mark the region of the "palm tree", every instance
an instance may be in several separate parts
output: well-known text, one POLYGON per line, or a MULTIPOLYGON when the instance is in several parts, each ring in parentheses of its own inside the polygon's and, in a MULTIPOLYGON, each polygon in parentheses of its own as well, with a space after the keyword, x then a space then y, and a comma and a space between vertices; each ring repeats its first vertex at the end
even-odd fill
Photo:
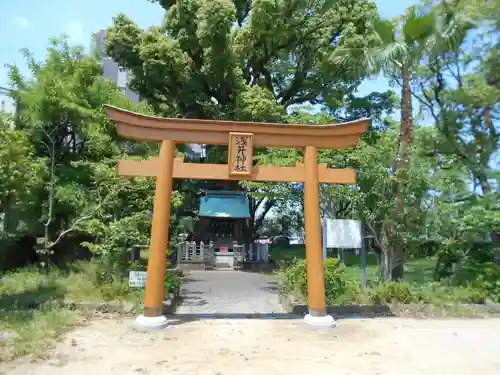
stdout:
MULTIPOLYGON (((392 173, 396 173, 397 188, 395 193, 396 203, 396 211, 399 217, 398 221, 404 224, 404 205, 407 182, 407 171, 411 157, 411 147, 413 143, 413 96, 411 88, 412 74, 415 68, 426 58, 430 61, 436 61, 445 52, 455 50, 463 41, 473 22, 465 9, 471 9, 458 1, 440 1, 439 3, 426 8, 425 6, 410 6, 402 16, 392 20, 375 19, 373 27, 378 43, 369 49, 340 48, 336 51, 334 56, 340 64, 347 64, 358 67, 362 75, 377 75, 381 72, 399 86, 401 90, 401 113, 400 130, 398 140, 398 148, 392 173)), ((395 250, 395 254, 387 254, 391 260, 387 268, 381 271, 384 278, 398 279, 403 276, 404 245, 400 244, 395 250)))
MULTIPOLYGON (((413 105, 411 87, 412 70, 419 63, 427 41, 433 33, 434 27, 434 18, 432 12, 426 12, 420 7, 412 6, 399 18, 392 20, 377 19, 372 26, 378 40, 377 45, 367 49, 339 48, 334 56, 340 64, 355 64, 361 69, 363 74, 372 75, 377 75, 381 72, 401 87, 401 117, 398 141, 398 149, 392 173, 397 173, 397 187, 396 192, 397 212, 400 220, 404 219, 404 204, 407 181, 407 171, 410 161, 410 152, 413 141, 413 105)), ((386 279, 398 279, 402 277, 404 270, 403 266, 404 258, 403 244, 399 244, 395 249, 393 254, 385 254, 391 260, 382 270, 382 276, 386 279)))
POLYGON ((397 169, 406 168, 409 161, 408 149, 413 144, 413 106, 411 90, 411 76, 413 67, 418 64, 428 43, 427 42, 434 32, 434 15, 432 11, 426 12, 421 7, 413 6, 408 8, 402 16, 393 20, 387 20, 377 19, 372 25, 379 43, 371 48, 361 50, 354 48, 338 48, 333 57, 340 63, 356 64, 366 75, 377 75, 381 72, 400 86, 401 90, 401 121, 397 169))

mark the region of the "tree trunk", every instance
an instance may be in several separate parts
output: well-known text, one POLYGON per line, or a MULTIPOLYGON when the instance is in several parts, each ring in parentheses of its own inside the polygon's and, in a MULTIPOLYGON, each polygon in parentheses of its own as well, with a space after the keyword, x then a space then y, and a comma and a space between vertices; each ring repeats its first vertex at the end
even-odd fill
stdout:
POLYGON ((253 229, 252 227, 253 234, 254 239, 258 236, 258 232, 264 224, 264 220, 269 211, 274 207, 274 201, 267 198, 265 198, 264 205, 264 206, 260 212, 260 215, 256 216, 257 212, 254 213, 253 220, 253 229))
MULTIPOLYGON (((407 182, 407 172, 410 162, 410 151, 413 141, 413 137, 412 100, 410 82, 410 73, 408 65, 404 64, 402 70, 402 96, 401 119, 399 138, 399 148, 397 157, 396 170, 398 178, 397 187, 396 200, 398 221, 404 221, 405 216, 404 211, 404 205, 407 182)), ((404 272, 404 261, 405 245, 402 243, 397 245, 397 249, 392 249, 391 254, 391 275, 393 280, 399 280, 403 278, 404 272)))
POLYGON ((402 246, 398 249, 393 251, 393 259, 392 264, 391 279, 394 281, 399 281, 403 279, 404 273, 404 251, 402 246))
POLYGON ((381 278, 385 281, 391 281, 392 279, 392 268, 390 265, 390 249, 387 248, 382 251, 381 256, 381 278))
MULTIPOLYGON (((404 65, 402 69, 402 97, 401 128, 401 138, 404 144, 401 151, 406 151, 408 147, 411 147, 413 140, 413 127, 412 129, 413 122, 412 113, 413 109, 412 102, 412 97, 410 83, 410 72, 408 66, 404 65)), ((409 160, 408 158, 406 165, 408 164, 409 160)))
POLYGON ((392 248, 389 244, 389 240, 386 233, 384 228, 382 228, 381 231, 380 245, 381 249, 381 278, 385 281, 391 281, 393 272, 392 261, 392 248))
MULTIPOLYGON (((488 164, 490 156, 490 153, 482 152, 480 159, 481 163, 480 167, 482 172, 478 178, 480 183, 483 196, 489 194, 490 189, 487 173, 483 173, 484 169, 488 168, 488 164)), ((484 125, 489 131, 491 139, 494 139, 496 132, 493 120, 491 108, 488 104, 483 108, 484 114, 484 125)), ((476 145, 481 148, 482 141, 478 133, 476 133, 476 145)))
POLYGON ((44 245, 47 250, 50 242, 50 225, 53 219, 54 196, 55 182, 55 158, 54 154, 55 150, 54 144, 52 144, 51 160, 50 171, 49 194, 48 199, 48 205, 47 220, 44 224, 44 245))

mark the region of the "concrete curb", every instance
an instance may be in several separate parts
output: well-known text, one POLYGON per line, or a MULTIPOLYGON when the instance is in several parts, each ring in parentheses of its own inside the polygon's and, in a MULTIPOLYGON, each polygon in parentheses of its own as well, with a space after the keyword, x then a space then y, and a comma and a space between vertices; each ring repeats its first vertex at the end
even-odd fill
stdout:
MULTIPOLYGON (((464 304, 456 306, 438 306, 418 304, 346 304, 327 306, 327 312, 335 318, 350 317, 368 318, 383 317, 408 317, 431 318, 459 316, 471 318, 481 318, 500 315, 500 303, 487 303, 483 305, 477 304, 464 304)), ((293 296, 280 292, 279 297, 280 302, 286 312, 292 314, 305 315, 309 312, 306 304, 296 300, 293 296)))
MULTIPOLYGON (((389 305, 380 305, 372 304, 374 305, 351 304, 343 304, 339 305, 328 306, 327 309, 328 314, 337 317, 347 316, 372 317, 379 317, 396 316, 389 305)), ((302 315, 308 314, 308 308, 306 304, 297 301, 290 295, 280 293, 279 299, 284 309, 288 313, 302 315)))
MULTIPOLYGON (((142 302, 138 303, 128 302, 121 302, 87 301, 73 301, 65 300, 61 302, 61 306, 74 310, 79 310, 91 312, 107 313, 125 315, 136 315, 142 311, 142 302)), ((179 294, 169 294, 169 295, 164 302, 163 310, 164 314, 173 314, 177 308, 180 298, 179 294)))
MULTIPOLYGON (((138 315, 142 310, 143 302, 124 302, 102 301, 84 301, 62 300, 49 301, 51 305, 74 310, 80 310, 86 312, 92 312, 116 314, 127 315, 138 315)), ((175 312, 180 301, 180 297, 179 293, 172 293, 165 299, 163 308, 164 314, 172 314, 175 312)), ((45 303, 43 302, 32 302, 27 308, 31 310, 42 308, 45 303)))

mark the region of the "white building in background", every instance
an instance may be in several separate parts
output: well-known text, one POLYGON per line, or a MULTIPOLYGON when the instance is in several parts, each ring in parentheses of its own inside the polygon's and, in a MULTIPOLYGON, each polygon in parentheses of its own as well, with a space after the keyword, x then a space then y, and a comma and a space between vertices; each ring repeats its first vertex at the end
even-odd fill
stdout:
POLYGON ((137 102, 140 100, 139 96, 128 87, 129 75, 131 74, 126 69, 122 67, 110 57, 105 54, 105 36, 106 30, 102 29, 98 32, 94 33, 91 48, 93 54, 95 50, 99 51, 102 67, 102 73, 104 77, 114 82, 124 93, 131 101, 137 102))
POLYGON ((10 90, 6 88, 0 86, 0 112, 4 112, 11 115, 14 115, 16 111, 16 106, 14 100, 9 96, 10 90))
MULTIPOLYGON (((99 51, 102 67, 102 76, 114 82, 132 102, 137 102, 141 101, 139 95, 131 90, 128 86, 129 76, 131 73, 121 66, 105 53, 105 38, 106 30, 102 29, 93 34, 91 49, 91 52, 99 51)), ((186 150, 188 159, 197 160, 206 157, 205 145, 191 144, 187 144, 186 150)))
MULTIPOLYGON (((4 87, 0 87, 0 114, 2 122, 8 124, 11 129, 15 129, 14 116, 16 112, 17 108, 15 100, 9 96, 10 90, 4 87), (7 114, 5 115, 2 114, 7 114)), ((2 218, 0 218, 0 222, 4 223, 2 218)))

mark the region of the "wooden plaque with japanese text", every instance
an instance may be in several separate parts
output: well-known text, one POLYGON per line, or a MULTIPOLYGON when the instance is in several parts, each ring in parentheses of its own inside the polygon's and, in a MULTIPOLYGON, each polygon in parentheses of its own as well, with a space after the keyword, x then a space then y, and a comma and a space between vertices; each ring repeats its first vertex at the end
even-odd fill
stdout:
POLYGON ((237 133, 231 132, 229 135, 229 140, 228 145, 229 149, 228 156, 229 174, 232 176, 242 176, 251 175, 252 171, 253 153, 253 134, 249 133, 237 133))

